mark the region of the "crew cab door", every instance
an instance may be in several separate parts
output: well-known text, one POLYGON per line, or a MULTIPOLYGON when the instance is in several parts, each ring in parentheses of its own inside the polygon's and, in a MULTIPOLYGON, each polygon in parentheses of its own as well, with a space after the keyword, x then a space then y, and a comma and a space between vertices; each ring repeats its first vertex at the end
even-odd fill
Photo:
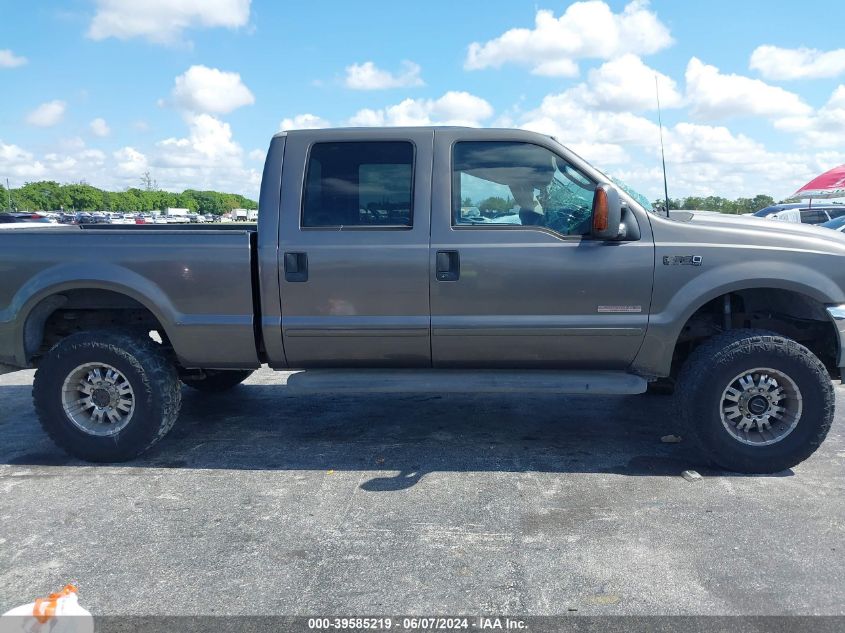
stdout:
POLYGON ((289 367, 404 367, 431 366, 428 249, 430 237, 430 190, 433 136, 432 130, 401 130, 380 130, 376 142, 371 131, 346 130, 330 133, 293 132, 287 136, 283 166, 278 257, 284 349, 289 367))
POLYGON ((654 251, 648 220, 643 216, 631 226, 639 239, 631 241, 600 241, 589 238, 591 205, 597 181, 582 161, 553 142, 520 132, 503 131, 500 138, 491 138, 489 131, 455 130, 436 131, 432 211, 431 276, 432 355, 434 366, 537 367, 623 369, 633 360, 645 336, 652 288, 654 251))

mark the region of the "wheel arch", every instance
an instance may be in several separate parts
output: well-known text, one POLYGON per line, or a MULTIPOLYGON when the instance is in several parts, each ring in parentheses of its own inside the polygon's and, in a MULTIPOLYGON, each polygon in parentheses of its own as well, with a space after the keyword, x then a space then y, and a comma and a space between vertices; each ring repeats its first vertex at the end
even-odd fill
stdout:
MULTIPOLYGON (((732 317, 729 327, 764 327, 760 322, 747 324, 736 318, 734 299, 754 299, 753 305, 757 308, 764 307, 766 302, 760 298, 768 296, 773 307, 784 308, 783 297, 796 298, 796 303, 781 314, 783 316, 816 321, 831 338, 830 357, 836 359, 839 355, 839 339, 836 326, 824 310, 825 306, 843 302, 842 290, 830 279, 818 272, 802 268, 801 280, 794 276, 741 279, 743 270, 734 270, 731 275, 717 283, 712 283, 716 273, 725 273, 726 269, 721 267, 697 278, 679 290, 663 310, 650 316, 648 331, 642 348, 632 365, 633 370, 643 374, 657 376, 668 376, 676 369, 679 345, 685 341, 684 334, 700 315, 712 310, 714 305, 722 303, 726 297, 731 298, 732 317)), ((772 319, 765 327, 783 335, 789 336, 782 326, 784 319, 772 319)), ((746 269, 744 264, 735 269, 746 269)), ((723 328, 711 334, 722 332, 723 328)))
POLYGON ((174 330, 179 321, 179 315, 163 291, 151 281, 134 272, 119 266, 106 265, 97 269, 95 278, 87 264, 84 268, 74 266, 49 269, 23 286, 13 301, 17 306, 15 359, 22 366, 30 366, 41 348, 50 319, 60 310, 70 310, 106 313, 115 310, 143 310, 162 337, 172 343, 174 330))

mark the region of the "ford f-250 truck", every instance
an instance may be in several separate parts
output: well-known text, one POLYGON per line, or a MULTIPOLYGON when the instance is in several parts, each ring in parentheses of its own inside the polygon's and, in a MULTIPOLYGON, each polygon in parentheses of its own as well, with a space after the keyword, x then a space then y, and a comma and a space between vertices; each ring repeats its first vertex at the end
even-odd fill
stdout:
POLYGON ((36 367, 33 391, 35 410, 46 433, 68 453, 90 461, 116 461, 134 458, 160 440, 178 419, 182 383, 207 392, 233 388, 264 362, 274 369, 307 369, 288 383, 332 380, 339 370, 350 370, 376 388, 443 390, 539 390, 603 395, 643 393, 651 381, 673 379, 685 439, 696 442, 705 458, 727 469, 746 472, 774 472, 800 463, 821 445, 834 417, 834 391, 831 380, 845 364, 845 237, 823 229, 705 214, 674 218, 652 212, 631 189, 616 183, 550 137, 526 131, 427 127, 293 131, 273 137, 264 167, 257 232, 245 227, 89 226, 0 232, 0 362, 8 369, 36 367))

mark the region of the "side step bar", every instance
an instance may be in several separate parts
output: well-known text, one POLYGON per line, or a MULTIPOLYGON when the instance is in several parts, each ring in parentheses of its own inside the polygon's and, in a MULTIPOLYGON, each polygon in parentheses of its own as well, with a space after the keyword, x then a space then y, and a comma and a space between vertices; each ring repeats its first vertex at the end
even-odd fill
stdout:
POLYGON ((644 393, 648 387, 645 378, 624 372, 601 371, 519 370, 491 370, 373 369, 347 370, 315 369, 290 373, 287 378, 288 391, 307 393, 513 393, 521 392, 532 393, 544 392, 562 394, 608 394, 623 395, 644 393))

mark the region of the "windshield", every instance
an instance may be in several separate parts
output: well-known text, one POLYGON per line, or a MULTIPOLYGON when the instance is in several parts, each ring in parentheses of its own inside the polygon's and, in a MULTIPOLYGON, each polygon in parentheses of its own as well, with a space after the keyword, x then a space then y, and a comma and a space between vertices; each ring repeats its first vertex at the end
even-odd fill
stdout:
POLYGON ((652 204, 646 196, 640 193, 631 187, 626 183, 620 179, 611 175, 609 175, 610 180, 642 206, 646 211, 653 211, 652 204))

